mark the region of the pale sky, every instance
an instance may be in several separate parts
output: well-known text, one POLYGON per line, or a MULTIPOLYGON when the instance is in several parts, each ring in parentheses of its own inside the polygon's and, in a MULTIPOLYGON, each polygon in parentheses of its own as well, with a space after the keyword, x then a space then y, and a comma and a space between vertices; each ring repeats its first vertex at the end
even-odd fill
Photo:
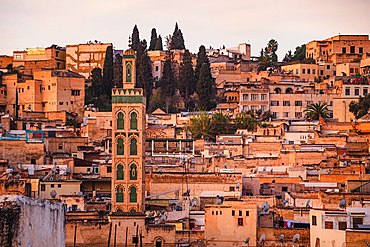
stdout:
POLYGON ((162 37, 172 33, 176 21, 184 36, 185 46, 192 52, 197 52, 200 45, 210 46, 217 48, 222 46, 233 47, 241 43, 251 43, 252 56, 258 56, 261 48, 265 46, 270 39, 275 39, 279 42, 278 54, 280 62, 289 48, 294 52, 296 46, 315 40, 321 40, 339 34, 370 34, 370 0, 289 0, 285 1, 271 0, 191 0, 183 1, 173 0, 169 1, 159 0, 146 1, 140 0, 24 0, 0 0, 0 55, 12 55, 12 50, 23 50, 27 48, 47 47, 53 44, 61 45, 85 43, 90 40, 96 40, 113 43, 116 49, 128 49, 128 38, 137 23, 141 39, 145 39, 150 42, 151 30, 154 26, 162 37))

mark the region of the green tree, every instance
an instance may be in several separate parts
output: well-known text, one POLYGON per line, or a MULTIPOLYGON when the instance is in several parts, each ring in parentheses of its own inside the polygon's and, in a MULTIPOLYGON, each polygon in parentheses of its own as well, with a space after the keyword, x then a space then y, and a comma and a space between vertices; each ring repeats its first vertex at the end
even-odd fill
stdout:
POLYGON ((139 35, 139 31, 136 24, 135 23, 131 37, 131 42, 130 46, 134 51, 138 51, 137 50, 140 40, 139 35))
POLYGON ((182 35, 181 29, 178 28, 178 26, 177 22, 176 22, 174 31, 172 37, 172 43, 173 49, 185 49, 183 34, 182 35))
POLYGON ((257 119, 255 118, 250 117, 247 113, 243 112, 238 114, 237 114, 234 120, 235 125, 236 129, 246 129, 249 131, 254 131, 258 123, 257 119))
POLYGON ((206 54, 206 50, 203 44, 199 47, 199 49, 196 62, 196 66, 195 71, 196 81, 198 81, 200 73, 201 68, 204 62, 209 64, 209 60, 206 54))
POLYGON ((149 51, 151 51, 155 50, 155 49, 157 42, 157 38, 158 40, 156 30, 154 27, 151 32, 151 38, 150 42, 149 51))
POLYGON ((176 84, 173 71, 172 68, 171 60, 170 59, 166 59, 164 63, 161 80, 159 81, 159 85, 166 100, 166 113, 168 113, 169 107, 169 105, 174 95, 175 91, 175 84, 176 84))
POLYGON ((156 47, 155 45, 155 50, 158 50, 163 51, 163 44, 162 39, 160 34, 157 40, 156 47))
POLYGON ((283 59, 283 62, 285 62, 289 63, 293 61, 293 57, 292 52, 293 51, 289 50, 288 51, 283 59))
POLYGON ((122 87, 123 79, 123 73, 122 56, 118 53, 117 53, 114 60, 113 71, 113 86, 118 87, 118 88, 122 87))
POLYGON ((189 119, 189 120, 186 125, 186 130, 190 131, 192 135, 192 138, 201 139, 199 138, 209 139, 213 139, 214 137, 212 129, 213 129, 213 124, 209 115, 205 112, 201 112, 195 116, 189 119))
POLYGON ((144 89, 144 96, 148 99, 147 102, 147 107, 148 105, 150 96, 151 96, 153 88, 152 68, 152 64, 150 58, 147 53, 143 53, 141 57, 140 68, 139 74, 138 74, 136 86, 144 89))
POLYGON ((331 112, 328 108, 328 106, 327 102, 320 102, 318 103, 312 103, 311 105, 307 106, 305 110, 304 111, 309 118, 313 120, 319 120, 319 117, 326 118, 332 117, 331 116, 331 112))
POLYGON ((113 50, 112 46, 108 46, 106 52, 104 63, 103 72, 103 80, 104 86, 103 90, 104 94, 108 95, 109 96, 111 95, 111 91, 113 87, 113 50))
POLYGON ((91 77, 91 86, 87 89, 86 98, 85 102, 89 104, 89 103, 93 103, 93 99, 96 98, 102 93, 103 89, 103 81, 102 72, 101 68, 95 68, 92 70, 91 77))
POLYGON ((194 71, 192 67, 191 55, 190 54, 189 50, 185 50, 185 52, 183 56, 183 61, 181 64, 180 68, 179 83, 178 85, 180 92, 181 95, 184 100, 185 104, 185 110, 188 110, 189 98, 194 92, 196 87, 196 83, 194 71))
POLYGON ((199 108, 203 110, 209 110, 213 108, 214 106, 212 103, 213 95, 213 91, 214 81, 211 75, 209 64, 210 63, 203 63, 203 64, 200 71, 199 78, 197 84, 196 91, 199 97, 199 108))
POLYGON ((273 39, 269 40, 269 41, 267 45, 267 49, 270 54, 275 53, 278 49, 278 45, 279 45, 277 41, 273 39))
POLYGON ((306 45, 304 44, 300 46, 298 46, 296 47, 293 58, 292 60, 295 61, 301 61, 305 59, 306 57, 306 45))
POLYGON ((217 112, 212 115, 211 124, 212 122, 212 133, 213 137, 216 137, 216 135, 226 134, 230 134, 231 126, 231 117, 228 115, 221 112, 217 112))
POLYGON ((367 94, 363 97, 360 96, 357 102, 356 101, 352 101, 349 106, 349 111, 355 115, 356 119, 360 118, 368 113, 368 112, 370 108, 370 94, 367 94))

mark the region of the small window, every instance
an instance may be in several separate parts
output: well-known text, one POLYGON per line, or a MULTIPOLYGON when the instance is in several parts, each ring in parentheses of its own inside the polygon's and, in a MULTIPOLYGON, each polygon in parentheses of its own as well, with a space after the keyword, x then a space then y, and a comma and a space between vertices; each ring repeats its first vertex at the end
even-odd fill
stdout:
POLYGON ((302 106, 302 101, 295 101, 295 106, 302 106))
POLYGON ((362 54, 363 52, 363 47, 359 47, 359 53, 362 54))
POLYGON ((218 215, 218 211, 216 211, 216 215, 218 215))
POLYGON ((311 70, 309 69, 307 69, 307 74, 311 74, 311 70))
POLYGON ((31 164, 36 164, 36 159, 31 159, 31 164))
POLYGON ((64 102, 59 102, 59 105, 63 105, 64 102))
POLYGON ((87 173, 90 174, 91 172, 91 168, 87 168, 87 173))
POLYGON ((246 211, 246 216, 249 216, 249 211, 246 211))
POLYGON ((159 67, 157 65, 155 69, 157 72, 159 69, 159 67))
POLYGON ((345 91, 345 95, 350 95, 350 88, 346 88, 345 91))
POLYGON ((327 65, 327 70, 330 70, 330 65, 327 65))
POLYGON ((325 221, 325 229, 333 229, 333 221, 325 221))
POLYGON ((220 215, 222 215, 222 211, 220 211, 220 215))
POLYGON ((279 101, 271 101, 271 106, 279 106, 279 101))
POLYGON ((59 150, 63 149, 63 145, 61 144, 59 144, 58 147, 59 150))
POLYGON ((290 106, 290 101, 283 101, 283 106, 290 106))
POLYGON ((235 216, 235 210, 232 210, 232 216, 235 216))
POLYGON ((347 228, 347 222, 338 222, 338 226, 339 230, 346 230, 347 228))
POLYGON ((238 226, 243 226, 243 218, 238 218, 238 226))
POLYGON ((315 69, 312 69, 312 74, 316 74, 316 73, 315 69))
POLYGON ((74 96, 80 96, 80 90, 71 90, 71 95, 74 96))
POLYGON ((312 216, 312 224, 313 226, 317 226, 317 220, 316 216, 312 216))
POLYGON ((58 184, 58 188, 61 188, 61 184, 58 184))
POLYGON ((282 191, 285 192, 289 191, 288 190, 288 187, 282 187, 282 191))
POLYGON ((45 191, 45 184, 41 184, 41 191, 45 191))
POLYGON ((242 216, 242 212, 243 211, 239 210, 239 216, 242 216))
POLYGON ((353 228, 359 228, 358 225, 362 225, 363 223, 363 218, 353 218, 353 228))
POLYGON ((48 87, 48 90, 50 90, 50 84, 48 87))
POLYGON ((358 96, 359 94, 359 88, 355 88, 355 95, 358 96))
POLYGON ((51 188, 54 188, 54 184, 50 184, 51 188))
POLYGON ((283 116, 284 118, 288 118, 289 116, 289 112, 283 112, 283 116))
POLYGON ((302 116, 302 112, 295 112, 295 117, 297 118, 301 118, 302 116))
POLYGON ((212 215, 214 215, 214 211, 212 211, 212 215))
POLYGON ((29 86, 27 86, 27 90, 29 90, 29 86))
POLYGON ((231 187, 230 186, 229 191, 235 191, 235 187, 231 187))
POLYGON ((342 47, 342 53, 345 54, 346 52, 346 47, 342 47))
POLYGON ((265 101, 267 99, 266 94, 261 94, 261 101, 265 101))
POLYGON ((305 74, 305 69, 302 69, 302 74, 305 74))
POLYGON ((299 70, 297 68, 296 70, 296 74, 299 74, 299 70))
POLYGON ((111 173, 112 171, 112 167, 111 166, 107 166, 107 173, 111 173))
POLYGON ((368 95, 368 90, 369 89, 365 88, 363 90, 363 95, 364 97, 367 93, 368 95))
POLYGON ((243 101, 248 101, 248 94, 243 94, 243 101))
POLYGON ((350 53, 355 53, 355 46, 350 46, 350 53))

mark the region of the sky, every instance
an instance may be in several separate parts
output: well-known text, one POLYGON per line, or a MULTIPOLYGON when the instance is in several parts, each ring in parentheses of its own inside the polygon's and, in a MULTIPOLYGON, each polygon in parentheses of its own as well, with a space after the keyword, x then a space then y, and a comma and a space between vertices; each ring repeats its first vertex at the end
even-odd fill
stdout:
POLYGON ((157 34, 161 34, 162 38, 173 32, 176 21, 184 36, 186 48, 196 54, 200 46, 219 48, 223 46, 234 47, 241 43, 247 43, 251 45, 251 56, 258 56, 260 51, 271 38, 278 41, 279 45, 277 53, 280 62, 288 50, 294 51, 296 47, 314 40, 322 40, 339 34, 370 34, 369 0, 288 0, 284 1, 270 0, 189 0, 185 1, 173 0, 169 1, 161 0, 59 0, 0 0, 0 55, 12 55, 13 50, 24 50, 28 48, 45 47, 55 44, 62 46, 69 44, 78 44, 96 40, 113 44, 115 49, 127 49, 129 37, 135 24, 139 27, 140 39, 145 39, 150 42, 151 29, 156 28, 157 34))

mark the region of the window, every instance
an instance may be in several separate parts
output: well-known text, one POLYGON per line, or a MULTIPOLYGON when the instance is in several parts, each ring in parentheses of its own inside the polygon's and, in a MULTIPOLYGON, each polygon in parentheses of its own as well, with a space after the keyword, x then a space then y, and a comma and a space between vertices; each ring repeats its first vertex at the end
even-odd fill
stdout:
POLYGON ((296 70, 296 74, 299 74, 299 70, 297 68, 296 70))
POLYGON ((295 101, 295 106, 302 106, 302 101, 295 101))
POLYGON ((307 69, 307 74, 310 74, 311 73, 310 69, 307 69))
POLYGON ((59 102, 59 105, 63 105, 64 102, 59 102))
POLYGON ((232 210, 232 216, 235 216, 235 210, 232 210))
POLYGON ((355 88, 355 92, 354 92, 357 97, 359 94, 359 88, 355 88))
POLYGON ((248 101, 248 94, 243 94, 243 101, 248 101))
POLYGON ((212 211, 212 215, 214 215, 214 211, 212 211))
POLYGON ((238 218, 238 226, 243 226, 243 218, 238 218))
POLYGON ((87 168, 87 173, 90 174, 91 172, 91 168, 87 168))
POLYGON ((350 73, 354 73, 354 68, 350 68, 350 73))
POLYGON ((120 186, 118 186, 116 190, 116 202, 119 203, 123 203, 124 201, 123 188, 120 186))
POLYGON ((58 188, 61 188, 61 184, 58 184, 58 188))
POLYGON ((137 155, 137 139, 133 138, 131 139, 130 150, 130 155, 137 155))
POLYGON ((338 226, 339 230, 346 230, 347 228, 347 222, 338 222, 338 226))
POLYGON ((264 106, 260 106, 260 108, 263 112, 266 111, 266 107, 264 106))
POLYGON ((41 184, 41 191, 45 191, 45 184, 41 184))
POLYGON ((31 159, 31 164, 36 164, 36 159, 31 159))
POLYGON ((80 96, 80 90, 71 90, 71 95, 74 96, 80 96))
POLYGON ((218 215, 218 211, 216 211, 216 215, 218 215))
POLYGON ((251 100, 258 100, 258 94, 251 94, 251 100))
POLYGON ((159 67, 157 65, 155 69, 157 72, 159 69, 159 67))
POLYGON ((137 180, 137 166, 134 164, 133 163, 130 167, 130 180, 137 180))
POLYGON ((353 218, 353 228, 359 228, 358 225, 362 225, 363 223, 363 218, 353 218))
POLYGON ((306 106, 308 106, 314 103, 313 101, 307 101, 306 104, 306 106))
POLYGON ((359 53, 362 54, 363 52, 363 47, 359 47, 359 53))
POLYGON ((320 70, 320 75, 323 75, 323 70, 320 70))
POLYGON ((54 188, 54 184, 49 185, 52 187, 50 188, 54 188))
POLYGON ((288 187, 282 187, 282 191, 285 192, 289 191, 288 190, 288 187))
POLYGON ((297 118, 301 118, 302 116, 302 112, 295 112, 295 117, 297 118))
POLYGON ((302 74, 305 74, 305 69, 302 69, 302 74))
POLYGON ((290 101, 283 101, 283 106, 290 106, 290 101))
POLYGON ((112 171, 112 167, 111 166, 107 166, 107 173, 111 173, 112 171))
POLYGON ((220 215, 222 215, 222 211, 220 211, 220 215))
POLYGON ((246 211, 246 216, 249 216, 249 211, 246 211))
POLYGON ((242 216, 242 212, 243 211, 239 210, 239 216, 242 216))
POLYGON ((22 88, 22 92, 24 92, 24 88, 22 88))
POLYGON ((333 101, 330 101, 329 105, 332 106, 333 106, 333 101))
POLYGON ((23 54, 14 54, 14 59, 20 60, 23 59, 23 54))
POLYGON ((59 150, 63 149, 63 145, 61 144, 59 144, 58 147, 59 150))
POLYGON ((272 112, 273 119, 274 118, 278 118, 279 117, 279 113, 277 112, 272 112))
POLYGON ((136 190, 137 191, 136 187, 132 186, 130 190, 130 203, 136 203, 137 201, 137 194, 136 190))
POLYGON ((121 112, 120 111, 117 115, 117 129, 122 129, 123 131, 124 127, 124 114, 121 112))
POLYGON ((369 89, 365 88, 363 90, 363 95, 364 97, 367 93, 368 95, 368 90, 369 89))
POLYGON ((289 112, 283 112, 283 117, 285 118, 289 117, 289 112))
POLYGON ((345 54, 346 52, 346 47, 342 47, 342 53, 345 54))
POLYGON ((327 70, 329 70, 330 69, 330 65, 327 65, 327 70))
POLYGON ((133 130, 137 130, 137 114, 136 112, 132 112, 131 114, 130 125, 130 129, 133 130))
POLYGON ((117 155, 124 155, 124 148, 123 139, 121 138, 119 138, 117 142, 117 155))
POLYGON ((312 69, 312 74, 316 74, 316 73, 315 69, 312 69))
POLYGON ((345 95, 350 95, 350 88, 346 88, 345 91, 345 95))
POLYGON ((235 191, 235 187, 229 187, 229 191, 235 191))
POLYGON ((271 101, 271 106, 279 106, 279 101, 271 101))
POLYGON ((333 221, 325 221, 325 229, 333 229, 333 221))
POLYGON ((50 90, 50 86, 48 86, 48 90, 50 90))
POLYGON ((268 95, 265 94, 261 94, 261 101, 264 101, 268 98, 266 96, 268 95))
POLYGON ((258 110, 258 106, 252 106, 250 107, 252 111, 257 111, 258 110))
POLYGON ((120 163, 117 167, 117 175, 116 173, 117 177, 117 180, 124 180, 124 174, 123 167, 120 163))
POLYGON ((350 46, 350 53, 355 53, 355 46, 350 46))
POLYGON ((312 224, 313 226, 317 226, 317 220, 316 216, 312 216, 312 224))

